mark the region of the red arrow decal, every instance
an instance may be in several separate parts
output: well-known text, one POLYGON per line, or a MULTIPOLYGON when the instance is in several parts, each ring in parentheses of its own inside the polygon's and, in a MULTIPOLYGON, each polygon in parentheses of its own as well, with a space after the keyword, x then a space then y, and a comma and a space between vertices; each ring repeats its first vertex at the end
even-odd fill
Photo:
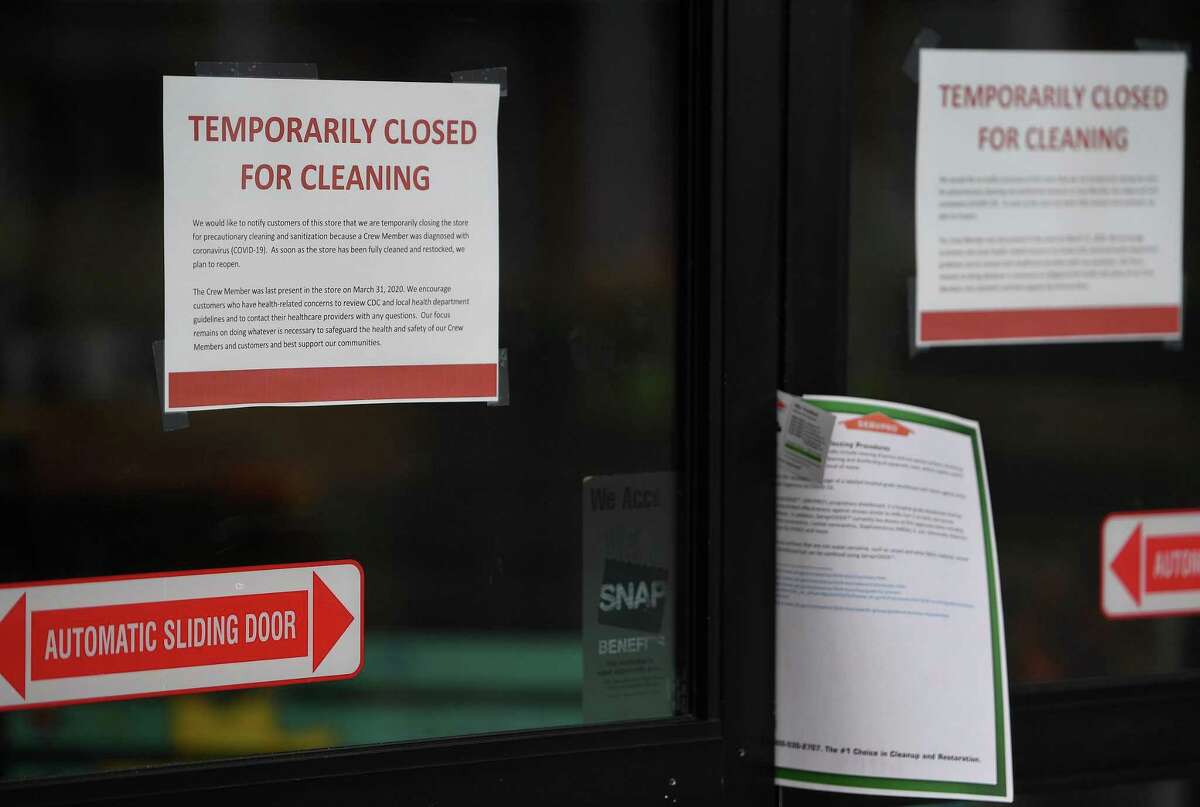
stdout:
POLYGON ((352 615, 326 585, 315 571, 312 575, 313 590, 313 654, 312 669, 314 673, 333 647, 354 620, 352 615))
POLYGON ((1141 560, 1142 526, 1139 522, 1127 541, 1110 565, 1111 569, 1134 600, 1136 604, 1140 606, 1142 601, 1141 586, 1141 560))
POLYGON ((4 678, 23 699, 25 698, 26 671, 25 667, 26 655, 25 633, 26 595, 22 594, 0 623, 0 677, 4 678))

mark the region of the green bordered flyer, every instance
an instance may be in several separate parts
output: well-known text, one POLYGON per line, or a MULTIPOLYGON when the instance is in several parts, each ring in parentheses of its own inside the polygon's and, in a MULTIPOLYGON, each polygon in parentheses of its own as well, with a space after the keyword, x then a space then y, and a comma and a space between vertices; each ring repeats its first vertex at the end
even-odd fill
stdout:
MULTIPOLYGON (((955 416, 895 403, 814 395, 804 400, 836 415, 822 483, 806 482, 781 468, 777 476, 777 654, 776 780, 779 785, 831 791, 1001 801, 1012 801, 1012 771, 1003 622, 993 525, 979 424, 955 416)), ((793 398, 779 394, 785 408, 793 398)))

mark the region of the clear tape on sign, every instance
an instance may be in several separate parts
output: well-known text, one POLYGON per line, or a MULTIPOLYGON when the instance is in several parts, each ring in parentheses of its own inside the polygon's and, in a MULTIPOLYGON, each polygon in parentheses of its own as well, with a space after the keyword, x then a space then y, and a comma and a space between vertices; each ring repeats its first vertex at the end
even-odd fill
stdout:
POLYGON ((166 412, 163 394, 164 382, 164 355, 163 351, 164 343, 162 339, 152 343, 152 351, 156 376, 156 387, 163 431, 168 432, 186 429, 191 425, 188 412, 166 412))
POLYGON ((1189 73, 1192 68, 1192 47, 1190 42, 1184 41, 1139 37, 1134 40, 1135 46, 1138 50, 1164 52, 1181 52, 1186 53, 1189 73))
POLYGON ((315 63, 236 62, 229 61, 195 61, 193 73, 197 76, 220 77, 256 77, 263 78, 318 79, 318 69, 315 63))
POLYGON ((935 30, 922 27, 914 38, 900 69, 914 82, 919 84, 920 72, 920 58, 919 54, 921 49, 938 47, 942 39, 941 35, 935 30))
POLYGON ((499 84, 499 93, 501 98, 508 97, 508 74, 506 66, 484 68, 456 71, 450 72, 452 82, 457 83, 499 84))
POLYGON ((507 348, 500 348, 498 352, 498 359, 497 400, 486 402, 487 407, 507 407, 510 401, 509 396, 509 362, 507 348))

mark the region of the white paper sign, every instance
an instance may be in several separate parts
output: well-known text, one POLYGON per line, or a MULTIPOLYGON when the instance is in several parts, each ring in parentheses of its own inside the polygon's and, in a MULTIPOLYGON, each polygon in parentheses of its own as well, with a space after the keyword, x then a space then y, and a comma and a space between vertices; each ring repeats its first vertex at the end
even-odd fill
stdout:
POLYGON ((777 436, 777 452, 780 459, 780 470, 786 469, 796 477, 814 482, 820 482, 823 478, 829 443, 836 421, 834 415, 797 397, 777 390, 777 408, 780 412, 777 436))
POLYGON ((983 51, 926 49, 921 51, 916 192, 917 226, 917 346, 1058 341, 1180 339, 1182 316, 1182 222, 1186 55, 1179 53, 983 51))
POLYGON ((1012 774, 1004 635, 994 534, 978 424, 931 410, 863 399, 808 396, 805 400, 837 416, 822 485, 803 481, 780 470, 777 476, 777 630, 776 781, 780 785, 830 791, 1002 801, 1012 800, 1012 774))
POLYGON ((163 77, 165 320, 165 397, 167 411, 245 406, 496 399, 498 339, 497 87, 493 85, 325 81, 235 78, 163 77))

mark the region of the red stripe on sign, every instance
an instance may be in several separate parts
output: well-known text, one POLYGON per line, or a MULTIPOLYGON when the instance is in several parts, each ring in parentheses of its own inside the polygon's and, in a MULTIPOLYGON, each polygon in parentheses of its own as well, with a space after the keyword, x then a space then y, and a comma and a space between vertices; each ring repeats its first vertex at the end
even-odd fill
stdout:
POLYGON ((308 591, 295 591, 247 595, 75 608, 33 612, 31 616, 31 681, 242 662, 303 657, 308 655, 308 591))
POLYGON ((380 366, 238 370, 169 373, 170 407, 195 407, 246 404, 263 404, 401 399, 495 397, 497 387, 496 368, 494 364, 380 366))
POLYGON ((1200 590, 1200 535, 1181 535, 1176 536, 1148 538, 1146 542, 1146 557, 1145 590, 1149 592, 1163 592, 1200 590))
POLYGON ((1180 308, 1175 306, 1155 307, 1047 309, 991 311, 935 311, 921 313, 921 340, 926 342, 967 340, 1134 335, 1175 335, 1180 333, 1180 308))

